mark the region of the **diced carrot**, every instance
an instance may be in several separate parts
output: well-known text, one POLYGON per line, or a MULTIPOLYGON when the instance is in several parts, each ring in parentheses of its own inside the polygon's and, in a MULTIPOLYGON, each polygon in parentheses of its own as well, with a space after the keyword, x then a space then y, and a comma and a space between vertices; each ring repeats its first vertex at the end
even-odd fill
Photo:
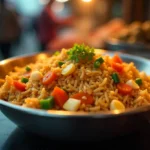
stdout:
POLYGON ((132 90, 132 87, 124 83, 119 83, 118 85, 117 83, 118 92, 123 95, 126 95, 131 94, 132 90))
POLYGON ((115 54, 112 59, 112 62, 118 63, 122 64, 120 63, 123 63, 122 59, 116 54, 115 54))
POLYGON ((26 89, 26 85, 25 84, 18 81, 14 81, 13 84, 16 89, 20 91, 25 91, 26 89))
POLYGON ((114 70, 120 73, 123 71, 123 65, 119 63, 112 62, 112 64, 111 65, 114 70))
POLYGON ((120 58, 117 54, 113 56, 111 64, 112 68, 116 71, 120 73, 123 71, 123 63, 122 65, 123 62, 121 58, 120 58))
POLYGON ((52 92, 51 95, 52 97, 53 95, 55 103, 60 107, 63 108, 64 103, 68 100, 69 97, 67 93, 62 89, 56 86, 52 92))
POLYGON ((56 73, 50 71, 48 72, 47 72, 43 78, 42 84, 43 83, 45 85, 51 84, 51 83, 57 79, 57 77, 56 73))
POLYGON ((71 97, 82 101, 81 102, 83 105, 83 103, 86 104, 93 104, 94 102, 94 100, 92 96, 88 94, 83 92, 78 92, 80 93, 77 93, 71 96, 71 97))

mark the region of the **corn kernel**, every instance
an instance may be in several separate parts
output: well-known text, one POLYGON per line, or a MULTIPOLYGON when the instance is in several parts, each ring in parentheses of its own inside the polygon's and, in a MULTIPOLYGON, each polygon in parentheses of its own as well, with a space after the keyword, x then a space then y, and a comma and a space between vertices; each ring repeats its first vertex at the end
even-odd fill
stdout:
POLYGON ((125 83, 128 84, 130 86, 134 89, 139 89, 139 85, 134 81, 133 80, 129 80, 125 83))
POLYGON ((81 102, 81 101, 76 99, 70 98, 65 102, 65 104, 63 106, 64 109, 70 111, 77 111, 79 109, 81 102))
POLYGON ((118 100, 112 100, 112 102, 110 104, 110 110, 125 110, 125 107, 123 103, 118 100))
POLYGON ((35 71, 31 73, 31 80, 37 81, 41 79, 43 77, 42 73, 39 72, 39 71, 35 71))
POLYGON ((75 70, 75 65, 72 63, 68 65, 62 70, 62 75, 66 76, 72 74, 75 70))

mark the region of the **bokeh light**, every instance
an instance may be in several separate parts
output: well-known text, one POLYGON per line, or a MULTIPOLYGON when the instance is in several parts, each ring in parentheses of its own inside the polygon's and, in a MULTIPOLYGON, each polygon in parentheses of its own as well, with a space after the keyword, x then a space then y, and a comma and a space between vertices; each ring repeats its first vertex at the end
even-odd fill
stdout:
POLYGON ((39 0, 40 4, 44 5, 48 4, 50 0, 39 0))
POLYGON ((69 0, 55 0, 58 2, 67 2, 69 0))
POLYGON ((93 0, 81 0, 84 2, 91 2, 93 0))

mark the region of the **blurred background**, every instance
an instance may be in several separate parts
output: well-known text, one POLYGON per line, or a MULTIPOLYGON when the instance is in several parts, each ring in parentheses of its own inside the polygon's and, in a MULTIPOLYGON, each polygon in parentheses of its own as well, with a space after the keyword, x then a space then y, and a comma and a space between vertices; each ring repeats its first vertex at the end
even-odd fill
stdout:
POLYGON ((0 0, 0 60, 12 57, 40 52, 50 52, 54 51, 72 47, 76 43, 84 43, 96 48, 104 49, 114 51, 119 51, 125 53, 129 53, 145 57, 150 58, 150 0, 139 0, 135 1, 131 0, 0 0))

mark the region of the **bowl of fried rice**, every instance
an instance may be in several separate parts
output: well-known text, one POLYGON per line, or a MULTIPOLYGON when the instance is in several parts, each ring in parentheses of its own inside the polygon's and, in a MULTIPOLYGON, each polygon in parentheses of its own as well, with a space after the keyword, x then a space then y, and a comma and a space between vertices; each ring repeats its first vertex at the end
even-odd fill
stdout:
POLYGON ((20 127, 27 131, 43 136, 47 136, 53 138, 57 138, 64 139, 64 138, 85 140, 98 139, 121 135, 137 130, 142 127, 149 121, 150 105, 150 73, 149 69, 150 63, 148 59, 127 54, 119 53, 93 48, 83 44, 75 44, 71 49, 64 49, 51 54, 47 53, 40 53, 32 55, 12 58, 0 62, 1 79, 0 80, 0 109, 6 116, 20 127))

